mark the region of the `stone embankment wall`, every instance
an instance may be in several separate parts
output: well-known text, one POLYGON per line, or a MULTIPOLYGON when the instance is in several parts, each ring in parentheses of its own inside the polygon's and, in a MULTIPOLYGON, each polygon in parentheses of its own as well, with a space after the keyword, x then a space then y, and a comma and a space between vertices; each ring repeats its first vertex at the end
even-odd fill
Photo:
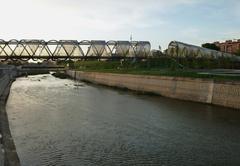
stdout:
POLYGON ((212 104, 238 109, 240 109, 240 82, 226 82, 228 81, 221 82, 217 82, 210 79, 203 79, 187 78, 175 77, 153 76, 134 75, 126 74, 96 73, 98 72, 86 72, 69 70, 65 72, 73 78, 79 80, 89 81, 95 83, 110 86, 122 88, 126 88, 132 90, 145 92, 152 93, 167 97, 184 100, 212 104))
POLYGON ((15 79, 17 75, 17 71, 15 67, 11 66, 5 66, 4 68, 0 67, 0 149, 1 147, 0 156, 0 165, 9 166, 19 166, 20 162, 17 154, 16 151, 15 145, 10 132, 8 120, 7 113, 5 108, 7 99, 9 94, 11 85, 12 83, 15 79))

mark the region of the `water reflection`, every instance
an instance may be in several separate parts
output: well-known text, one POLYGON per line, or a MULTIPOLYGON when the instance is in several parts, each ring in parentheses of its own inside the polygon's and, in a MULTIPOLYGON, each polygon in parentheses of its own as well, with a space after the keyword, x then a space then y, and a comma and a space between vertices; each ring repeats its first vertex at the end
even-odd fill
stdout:
POLYGON ((196 103, 184 102, 155 96, 137 95, 131 92, 119 91, 104 87, 98 86, 94 86, 79 82, 75 82, 71 80, 62 80, 55 78, 50 75, 39 75, 26 78, 20 78, 13 84, 7 105, 11 131, 15 141, 17 149, 22 165, 26 166, 33 165, 39 166, 46 165, 89 165, 239 165, 240 146, 239 142, 240 138, 240 113, 236 111, 229 109, 196 103))

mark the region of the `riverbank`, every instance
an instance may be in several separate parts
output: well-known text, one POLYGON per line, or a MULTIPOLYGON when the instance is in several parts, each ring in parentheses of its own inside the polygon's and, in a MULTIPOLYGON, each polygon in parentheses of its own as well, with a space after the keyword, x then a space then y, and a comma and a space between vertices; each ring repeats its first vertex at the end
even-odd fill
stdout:
POLYGON ((234 69, 224 63, 226 65, 217 65, 221 62, 216 61, 214 66, 208 65, 210 63, 206 59, 202 61, 198 59, 197 60, 189 61, 184 62, 169 58, 161 58, 159 59, 150 59, 142 61, 132 60, 134 61, 126 61, 128 60, 122 61, 81 61, 71 62, 65 61, 59 64, 64 64, 69 67, 70 70, 73 70, 91 72, 111 73, 120 74, 126 74, 154 76, 163 76, 191 78, 212 79, 218 81, 240 81, 240 70, 234 69), (193 64, 189 66, 188 62, 193 64))
POLYGON ((6 66, 0 69, 0 124, 1 144, 0 161, 0 165, 9 166, 20 166, 20 162, 17 154, 15 145, 10 132, 8 118, 6 110, 6 102, 10 91, 11 85, 17 76, 17 71, 15 67, 11 66, 6 66))
POLYGON ((96 72, 89 72, 69 70, 65 72, 74 79, 81 80, 104 85, 115 87, 128 89, 148 93, 152 93, 166 97, 177 99, 204 103, 227 107, 236 109, 240 109, 240 81, 217 81, 213 79, 190 78, 184 77, 177 77, 155 76, 140 75, 126 74, 104 73, 96 72))

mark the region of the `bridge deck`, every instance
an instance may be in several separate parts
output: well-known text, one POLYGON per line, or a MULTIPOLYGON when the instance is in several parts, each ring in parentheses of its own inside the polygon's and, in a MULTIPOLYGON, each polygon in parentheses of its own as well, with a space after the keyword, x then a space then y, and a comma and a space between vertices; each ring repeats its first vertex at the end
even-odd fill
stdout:
POLYGON ((29 59, 36 60, 66 60, 71 59, 80 60, 97 59, 113 60, 128 59, 146 59, 150 57, 134 57, 118 56, 0 56, 0 60, 31 60, 29 59))

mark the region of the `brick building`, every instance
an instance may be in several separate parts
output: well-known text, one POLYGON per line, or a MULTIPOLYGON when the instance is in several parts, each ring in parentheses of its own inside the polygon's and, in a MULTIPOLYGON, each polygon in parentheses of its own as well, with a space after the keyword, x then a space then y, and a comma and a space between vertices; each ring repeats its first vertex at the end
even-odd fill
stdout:
POLYGON ((220 47, 220 51, 229 53, 233 54, 237 53, 240 49, 240 39, 236 40, 232 41, 234 40, 228 40, 224 42, 214 42, 215 45, 219 47, 220 47))

